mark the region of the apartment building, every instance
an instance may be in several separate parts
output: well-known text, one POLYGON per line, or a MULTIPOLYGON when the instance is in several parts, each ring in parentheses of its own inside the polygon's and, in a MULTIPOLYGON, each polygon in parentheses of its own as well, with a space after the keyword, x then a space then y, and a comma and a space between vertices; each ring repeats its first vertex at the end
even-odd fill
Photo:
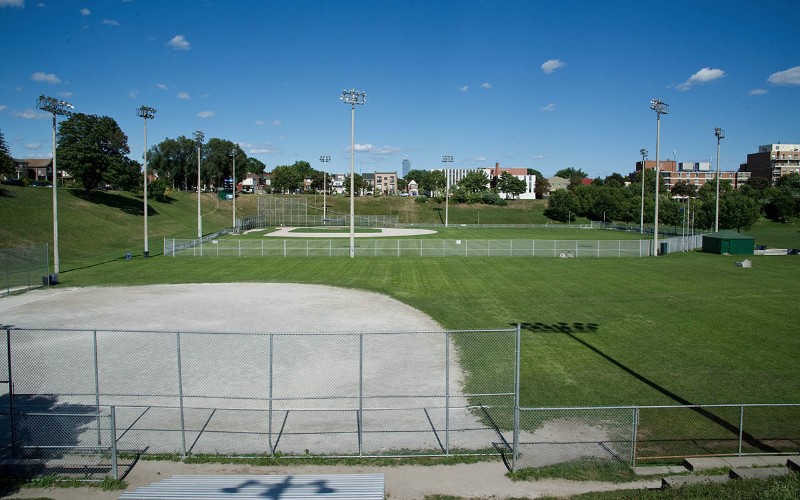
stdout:
MULTIPOLYGON (((710 162, 677 162, 673 160, 664 160, 660 162, 661 166, 660 171, 666 185, 671 189, 680 181, 696 186, 698 189, 707 182, 713 181, 716 176, 716 168, 712 166, 710 162)), ((734 171, 720 171, 719 175, 721 180, 729 180, 734 188, 737 189, 750 178, 750 172, 734 171)), ((656 165, 656 161, 645 161, 644 167, 648 169, 655 169, 656 165)), ((642 170, 642 161, 636 162, 636 174, 642 170)))
POLYGON ((800 144, 782 144, 778 143, 759 146, 757 153, 752 153, 747 155, 747 162, 740 165, 740 172, 749 172, 752 176, 768 178, 773 186, 779 177, 793 173, 800 173, 800 144))

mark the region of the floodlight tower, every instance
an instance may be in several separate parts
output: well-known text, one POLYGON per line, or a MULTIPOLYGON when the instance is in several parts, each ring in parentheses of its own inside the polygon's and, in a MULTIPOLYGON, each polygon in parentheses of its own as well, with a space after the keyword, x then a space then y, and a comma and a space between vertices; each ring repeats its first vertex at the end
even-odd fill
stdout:
MULTIPOLYGON (((72 114, 73 105, 63 100, 58 100, 54 98, 40 95, 36 103, 37 108, 52 114, 52 177, 53 181, 52 192, 53 232, 54 243, 53 247, 54 261, 54 275, 53 284, 58 283, 59 265, 58 230, 57 199, 57 182, 56 145, 56 137, 57 115, 68 116, 72 114)), ((51 281, 48 276, 48 285, 51 281)))
POLYGON ((446 203, 445 210, 445 227, 447 228, 449 225, 448 213, 449 211, 449 202, 450 180, 450 173, 448 165, 453 163, 453 155, 442 155, 442 161, 444 166, 444 170, 446 177, 446 188, 445 199, 446 203))
POLYGON ((326 212, 327 208, 326 199, 327 188, 326 171, 326 164, 330 162, 330 156, 324 155, 319 158, 323 165, 323 225, 325 225, 327 219, 326 212))
POLYGON ((366 92, 350 89, 352 90, 343 90, 340 99, 343 103, 351 105, 351 151, 350 174, 350 221, 349 250, 350 258, 354 258, 355 254, 354 243, 354 155, 354 128, 355 106, 366 104, 366 92))
POLYGON ((235 168, 236 164, 235 157, 236 159, 237 148, 232 148, 229 154, 232 158, 233 163, 232 170, 232 185, 233 201, 232 210, 233 224, 232 226, 234 234, 237 233, 236 222, 236 193, 237 189, 236 176, 236 170, 235 168))
POLYGON ((649 107, 657 113, 657 131, 656 154, 656 164, 655 169, 656 173, 655 186, 655 206, 654 229, 654 255, 658 256, 659 218, 659 185, 661 180, 660 167, 660 115, 669 113, 669 105, 658 99, 652 99, 649 107))
POLYGON ((719 213, 720 191, 720 142, 725 136, 725 131, 718 127, 714 129, 715 136, 717 137, 717 153, 716 176, 716 196, 715 219, 715 232, 719 232, 719 213))
POLYGON ((143 118, 144 122, 144 175, 144 231, 144 257, 149 258, 148 233, 148 204, 147 200, 148 194, 147 188, 149 183, 147 163, 147 120, 155 117, 156 109, 144 105, 137 109, 137 116, 143 118))
POLYGON ((197 229, 198 239, 202 239, 201 200, 201 150, 204 137, 204 133, 198 130, 193 133, 197 146, 197 222, 197 229))
POLYGON ((640 149, 640 154, 642 157, 641 183, 641 203, 640 226, 640 234, 643 234, 643 227, 644 205, 644 193, 645 171, 645 163, 648 153, 647 149, 640 149))

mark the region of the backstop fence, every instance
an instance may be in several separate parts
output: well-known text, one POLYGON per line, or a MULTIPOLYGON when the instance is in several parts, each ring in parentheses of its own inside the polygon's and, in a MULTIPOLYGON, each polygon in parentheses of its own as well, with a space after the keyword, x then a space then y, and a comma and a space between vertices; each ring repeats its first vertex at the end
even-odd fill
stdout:
POLYGON ((0 350, 0 461, 6 469, 17 463, 29 474, 62 473, 90 477, 107 474, 116 477, 118 469, 131 466, 141 454, 254 456, 283 458, 502 455, 511 469, 605 463, 633 466, 694 456, 732 456, 800 453, 800 404, 771 404, 539 408, 519 406, 521 329, 419 332, 319 333, 225 333, 146 331, 3 329, 5 348, 0 350))
MULTIPOLYGON (((356 257, 553 257, 570 258, 643 257, 652 255, 652 241, 646 240, 546 240, 518 239, 494 240, 355 238, 354 243, 356 257)), ((264 238, 259 240, 230 238, 201 242, 189 239, 164 239, 164 255, 175 257, 349 257, 349 242, 348 238, 324 239, 288 239, 264 238)), ((668 247, 677 248, 678 244, 674 243, 668 247)))
POLYGON ((13 248, 0 250, 0 295, 4 295, 18 291, 49 285, 49 260, 48 245, 13 248))

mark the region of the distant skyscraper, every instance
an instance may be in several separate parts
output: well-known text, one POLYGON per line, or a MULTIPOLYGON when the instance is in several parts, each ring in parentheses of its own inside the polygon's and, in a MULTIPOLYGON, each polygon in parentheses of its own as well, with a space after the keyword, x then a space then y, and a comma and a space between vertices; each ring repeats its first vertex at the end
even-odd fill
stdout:
POLYGON ((404 158, 402 161, 402 177, 405 178, 408 174, 411 169, 411 162, 408 158, 404 158))

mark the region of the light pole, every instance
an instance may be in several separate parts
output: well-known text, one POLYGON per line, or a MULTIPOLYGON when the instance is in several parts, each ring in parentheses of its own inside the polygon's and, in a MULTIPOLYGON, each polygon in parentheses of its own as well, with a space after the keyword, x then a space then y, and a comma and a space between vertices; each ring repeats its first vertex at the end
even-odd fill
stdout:
POLYGON ((453 162, 453 155, 442 155, 442 162, 444 165, 444 172, 446 176, 446 188, 445 199, 446 203, 445 210, 445 227, 447 228, 449 225, 449 221, 448 217, 449 213, 449 202, 450 180, 449 164, 453 162))
POLYGON ((350 224, 349 245, 350 258, 354 258, 355 254, 354 245, 354 129, 355 105, 364 105, 366 102, 366 93, 361 91, 352 90, 343 90, 340 99, 343 103, 351 105, 351 151, 350 174, 350 224))
POLYGON ((233 163, 232 168, 232 191, 233 195, 232 202, 233 200, 232 209, 232 219, 233 223, 232 227, 235 235, 237 233, 236 222, 236 193, 237 189, 236 176, 236 172, 235 168, 236 164, 235 157, 236 159, 237 148, 232 148, 229 154, 232 158, 233 163))
POLYGON ((197 146, 197 222, 197 229, 198 239, 202 239, 201 200, 201 153, 202 143, 204 139, 204 133, 198 130, 193 133, 197 146))
POLYGON ((644 205, 644 199, 645 167, 645 163, 648 153, 647 149, 640 149, 640 155, 642 156, 641 183, 641 203, 640 226, 640 234, 643 234, 643 227, 644 205))
POLYGON ((654 228, 654 256, 658 256, 659 246, 658 248, 659 226, 659 195, 660 173, 660 115, 669 113, 669 105, 663 102, 659 99, 653 99, 650 103, 650 108, 654 110, 657 114, 657 131, 656 154, 656 164, 655 169, 656 173, 655 184, 655 205, 654 228))
POLYGON ((143 118, 144 122, 144 171, 143 175, 144 193, 144 257, 149 258, 148 233, 148 201, 147 203, 148 192, 147 188, 149 179, 148 177, 147 160, 147 120, 155 117, 156 109, 146 106, 142 106, 137 109, 137 116, 143 118))
POLYGON ((725 131, 718 127, 713 130, 717 139, 716 185, 716 196, 715 219, 715 232, 719 232, 719 212, 720 190, 720 142, 725 136, 725 131))
POLYGON ((326 201, 327 184, 326 175, 326 165, 330 160, 330 156, 324 155, 319 158, 323 165, 323 227, 326 223, 327 218, 326 213, 327 206, 326 201))
MULTIPOLYGON (((72 114, 73 105, 65 101, 42 95, 40 95, 36 103, 36 108, 53 114, 52 125, 52 177, 53 181, 52 190, 53 234, 54 242, 53 248, 54 258, 54 272, 52 284, 58 283, 59 265, 58 228, 57 201, 57 175, 56 152, 56 135, 57 115, 68 116, 72 114)), ((52 283, 48 276, 48 284, 52 283)))

